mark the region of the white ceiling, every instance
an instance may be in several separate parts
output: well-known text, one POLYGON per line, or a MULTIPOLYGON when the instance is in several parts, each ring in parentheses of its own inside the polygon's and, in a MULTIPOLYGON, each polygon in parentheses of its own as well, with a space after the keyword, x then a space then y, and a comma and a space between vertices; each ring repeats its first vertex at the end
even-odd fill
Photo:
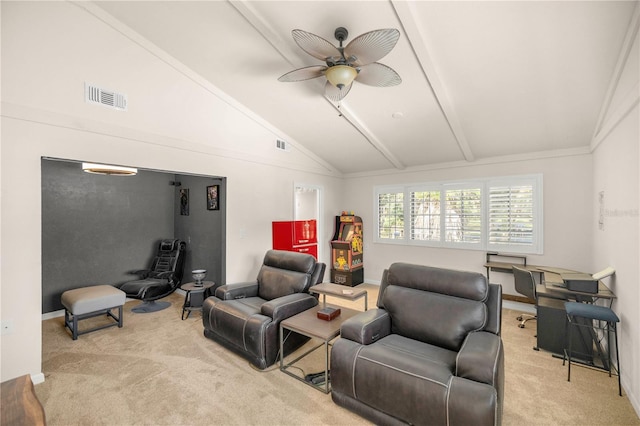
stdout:
POLYGON ((104 10, 281 130, 282 137, 311 151, 344 174, 425 166, 462 161, 471 162, 495 157, 588 148, 602 123, 601 115, 608 104, 611 86, 617 80, 616 70, 635 9, 637 1, 388 1, 112 1, 95 3, 104 10), (349 29, 348 41, 365 32, 382 28, 397 28, 402 32, 397 46, 380 61, 396 70, 404 80, 398 86, 382 88, 355 83, 339 107, 323 97, 324 78, 294 83, 279 83, 276 78, 298 67, 323 64, 300 49, 291 38, 291 29, 301 29, 318 35, 337 45, 333 32, 340 25, 349 29))

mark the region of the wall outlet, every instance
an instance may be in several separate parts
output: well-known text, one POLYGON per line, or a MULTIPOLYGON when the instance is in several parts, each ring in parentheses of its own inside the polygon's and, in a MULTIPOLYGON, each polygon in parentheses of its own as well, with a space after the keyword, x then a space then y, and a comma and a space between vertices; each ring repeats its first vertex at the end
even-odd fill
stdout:
POLYGON ((13 320, 4 320, 0 321, 0 326, 1 334, 3 335, 7 334, 11 334, 15 331, 14 330, 13 320))

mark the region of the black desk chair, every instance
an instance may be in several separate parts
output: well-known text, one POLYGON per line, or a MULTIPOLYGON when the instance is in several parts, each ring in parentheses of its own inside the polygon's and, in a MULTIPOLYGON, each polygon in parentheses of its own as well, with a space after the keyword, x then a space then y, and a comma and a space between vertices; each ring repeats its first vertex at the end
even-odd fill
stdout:
MULTIPOLYGON (((515 266, 512 267, 516 291, 524 296, 535 304, 537 304, 536 285, 532 272, 515 266)), ((516 318, 520 323, 518 328, 524 328, 527 321, 533 320, 537 320, 537 315, 523 313, 516 318)))

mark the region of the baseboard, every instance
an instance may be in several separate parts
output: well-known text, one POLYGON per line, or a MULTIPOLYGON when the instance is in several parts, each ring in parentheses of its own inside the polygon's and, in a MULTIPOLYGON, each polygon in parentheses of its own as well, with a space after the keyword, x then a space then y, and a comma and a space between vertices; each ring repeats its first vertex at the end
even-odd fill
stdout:
POLYGON ((525 304, 530 304, 534 306, 535 302, 528 298, 521 296, 514 295, 510 294, 503 294, 501 299, 505 300, 517 302, 525 304))
POLYGON ((42 321, 47 320, 55 318, 64 316, 65 311, 63 308, 62 310, 54 311, 43 314, 42 315, 42 321))
POLYGON ((521 312, 532 314, 536 314, 536 310, 535 305, 528 303, 522 303, 517 301, 507 300, 503 299, 502 307, 505 309, 509 309, 521 312))
POLYGON ((32 383, 35 385, 42 383, 45 381, 45 376, 41 371, 40 373, 32 374, 30 375, 32 383))

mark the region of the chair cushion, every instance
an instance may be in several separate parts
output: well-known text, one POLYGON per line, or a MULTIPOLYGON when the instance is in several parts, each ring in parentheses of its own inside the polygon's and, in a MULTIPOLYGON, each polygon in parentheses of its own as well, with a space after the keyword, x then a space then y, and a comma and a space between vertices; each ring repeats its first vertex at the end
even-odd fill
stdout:
POLYGON ((316 258, 307 254, 278 250, 269 250, 266 254, 261 268, 257 278, 259 285, 259 296, 266 300, 270 300, 291 294, 306 291, 311 285, 311 276, 316 266, 316 258))
POLYGON ((596 320, 611 322, 620 322, 619 318, 612 309, 607 307, 584 303, 574 302, 564 302, 565 308, 567 314, 571 316, 576 316, 596 320))
POLYGON ((392 333, 419 340, 423 342, 443 347, 455 351, 459 350, 466 336, 470 332, 483 329, 487 320, 487 306, 482 302, 409 288, 392 285, 386 288, 383 298, 384 305, 391 317, 391 327, 392 333))
POLYGON ((301 292, 310 286, 311 274, 307 273, 281 269, 270 266, 263 265, 260 270, 258 277, 259 287, 258 293, 260 297, 266 300, 272 300, 287 295, 301 292))
POLYGON ((402 263, 394 263, 389 267, 388 274, 388 281, 390 285, 394 285, 422 290, 479 301, 485 301, 489 293, 487 280, 482 274, 474 272, 452 270, 427 266, 402 263))
POLYGON ((449 384, 455 368, 456 353, 448 350, 396 335, 390 335, 371 345, 363 346, 356 358, 352 378, 357 399, 372 407, 376 407, 392 416, 413 424, 442 424, 446 418, 446 402, 449 384), (425 407, 428 401, 428 410, 415 407, 425 407))
POLYGON ((70 312, 75 315, 80 315, 105 309, 124 305, 126 297, 124 292, 110 285, 99 285, 67 290, 62 294, 61 301, 64 307, 70 312))
POLYGON ((278 250, 269 250, 265 255, 263 262, 264 265, 270 266, 275 268, 311 274, 313 271, 317 260, 311 255, 301 253, 278 250))
POLYGON ((152 278, 148 278, 146 279, 131 281, 122 284, 119 288, 126 293, 128 297, 139 299, 152 299, 159 295, 163 295, 172 290, 172 284, 167 279, 152 278))

